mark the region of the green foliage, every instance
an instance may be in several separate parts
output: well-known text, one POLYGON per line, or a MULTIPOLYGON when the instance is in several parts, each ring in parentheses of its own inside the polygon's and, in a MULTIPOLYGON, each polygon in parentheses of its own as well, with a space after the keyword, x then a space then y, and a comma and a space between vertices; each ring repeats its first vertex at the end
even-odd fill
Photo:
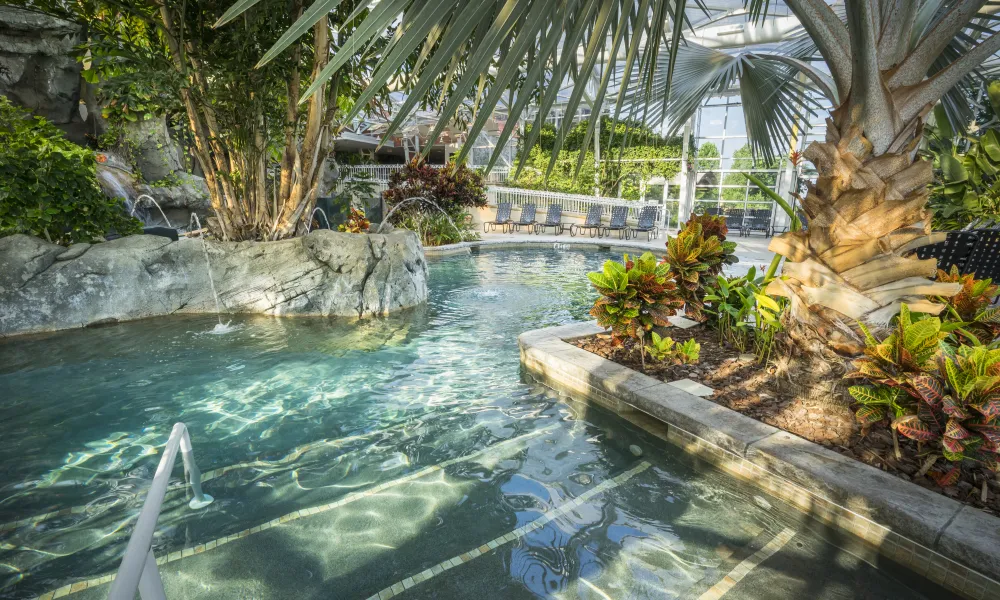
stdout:
MULTIPOLYGON (((629 145, 621 151, 603 151, 598 189, 603 196, 617 196, 620 185, 622 199, 641 200, 641 183, 655 177, 662 177, 669 181, 679 173, 680 161, 665 161, 656 159, 680 159, 683 144, 680 139, 660 137, 648 127, 618 122, 613 137, 620 144, 628 130, 629 145), (620 153, 622 161, 617 161, 620 153)), ((593 195, 595 178, 594 158, 592 145, 586 148, 581 147, 587 126, 585 120, 569 130, 555 166, 547 181, 545 179, 555 141, 555 126, 545 123, 539 135, 539 140, 525 158, 524 168, 517 180, 508 182, 509 186, 530 189, 542 189, 567 193, 593 195), (581 150, 585 153, 583 164, 575 179, 576 166, 581 150)), ((600 146, 611 149, 611 118, 602 117, 600 146)), ((526 126, 526 132, 530 133, 532 125, 526 126)), ((519 148, 518 158, 524 154, 519 148)))
POLYGON ((1000 292, 1000 286, 994 285, 991 279, 976 280, 973 274, 961 275, 957 266, 953 265, 950 273, 938 269, 937 280, 941 282, 960 283, 962 287, 959 293, 949 298, 931 298, 946 304, 945 320, 956 324, 955 333, 972 344, 988 343, 1000 336, 1000 307, 993 307, 992 303, 1000 292))
POLYGON ((681 344, 676 344, 672 338, 668 337, 661 338, 655 331, 651 333, 651 343, 645 347, 653 360, 660 362, 671 362, 675 364, 693 364, 698 362, 700 353, 700 344, 692 338, 681 344))
POLYGON ((338 226, 338 230, 342 232, 357 233, 364 233, 368 232, 371 222, 367 219, 364 211, 360 209, 352 207, 350 210, 350 215, 346 223, 338 226))
POLYGON ((787 304, 787 299, 767 296, 764 290, 767 283, 765 276, 758 276, 755 267, 751 267, 746 276, 727 278, 720 274, 708 289, 704 299, 706 303, 705 312, 709 315, 708 324, 719 332, 721 342, 730 344, 743 352, 753 347, 760 363, 766 362, 771 354, 776 336, 783 329, 779 319, 787 304))
POLYGON ((67 141, 60 130, 40 117, 30 118, 26 112, 13 106, 5 97, 0 96, 0 235, 28 233, 62 244, 91 241, 103 237, 111 228, 123 235, 141 232, 141 222, 126 215, 120 200, 107 198, 98 186, 96 178, 96 161, 94 153, 67 141))
POLYGON ((403 169, 390 176, 389 187, 383 196, 390 211, 397 207, 390 219, 394 225, 419 232, 424 244, 433 246, 480 239, 469 219, 468 209, 484 207, 487 202, 485 183, 480 173, 462 164, 451 163, 442 169, 414 160, 403 169), (414 198, 423 198, 434 204, 422 201, 407 201, 414 198))
POLYGON ((952 464, 934 475, 942 485, 954 483, 963 464, 978 465, 994 472, 998 471, 998 454, 1000 450, 1000 350, 980 345, 953 345, 948 342, 948 329, 936 316, 915 320, 907 307, 903 305, 895 328, 886 339, 879 341, 865 329, 866 343, 865 357, 854 361, 856 371, 846 376, 868 380, 868 385, 852 386, 849 391, 859 406, 856 415, 859 422, 868 426, 890 419, 892 428, 901 435, 918 442, 931 444, 952 464))
POLYGON ((736 262, 735 251, 736 243, 725 241, 725 225, 724 218, 704 215, 694 217, 685 224, 676 237, 668 236, 666 262, 678 287, 680 295, 685 303, 685 315, 699 321, 704 321, 705 317, 702 313, 706 285, 720 273, 724 265, 736 262))
POLYGON ((643 336, 655 326, 669 326, 668 317, 675 314, 682 302, 678 296, 676 286, 670 279, 669 268, 665 263, 657 262, 652 253, 648 252, 633 260, 626 254, 621 262, 609 260, 605 263, 602 271, 588 273, 588 279, 601 295, 589 313, 597 319, 599 326, 611 329, 613 341, 620 346, 625 340, 637 340, 641 345, 643 336))
MULTIPOLYGON (((924 153, 925 157, 933 161, 936 176, 929 204, 935 229, 957 230, 978 219, 1000 220, 1000 130, 994 127, 971 134, 954 137, 949 127, 940 127, 927 129, 928 148, 924 153)), ((937 110, 938 123, 947 123, 937 110)))

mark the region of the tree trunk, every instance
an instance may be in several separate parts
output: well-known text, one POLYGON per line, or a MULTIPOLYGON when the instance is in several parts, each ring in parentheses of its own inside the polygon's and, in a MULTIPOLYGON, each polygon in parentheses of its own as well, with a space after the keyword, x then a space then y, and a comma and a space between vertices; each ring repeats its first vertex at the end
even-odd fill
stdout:
POLYGON ((926 299, 928 295, 948 297, 958 292, 958 285, 934 282, 936 259, 921 260, 911 254, 915 248, 944 239, 944 234, 932 234, 926 205, 933 176, 931 163, 914 157, 923 124, 908 128, 883 153, 877 155, 857 126, 848 126, 842 136, 834 121, 829 120, 826 142, 813 142, 803 154, 819 171, 815 185, 809 184, 800 205, 808 220, 804 231, 786 233, 774 239, 768 248, 786 257, 781 278, 771 282, 766 292, 791 299, 783 319, 787 341, 792 347, 789 379, 799 392, 798 402, 830 419, 828 425, 841 433, 829 439, 843 443, 855 425, 840 385, 849 358, 860 354, 865 345, 856 323, 863 322, 876 326, 887 326, 904 302, 914 310, 938 315, 945 306, 926 299))

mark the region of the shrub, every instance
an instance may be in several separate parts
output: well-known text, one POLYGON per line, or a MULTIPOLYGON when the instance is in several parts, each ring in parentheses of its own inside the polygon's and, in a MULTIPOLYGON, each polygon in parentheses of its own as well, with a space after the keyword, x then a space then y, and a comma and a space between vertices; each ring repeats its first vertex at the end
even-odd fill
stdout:
POLYGON ((26 112, 13 106, 5 97, 0 96, 0 236, 18 233, 28 233, 62 244, 93 240, 102 237, 110 228, 123 235, 141 232, 141 222, 127 215, 119 201, 105 196, 96 180, 96 161, 94 153, 68 141, 56 127, 40 117, 30 118, 26 112))
POLYGON ((689 339, 682 344, 677 344, 671 337, 665 337, 661 338, 656 332, 651 332, 651 343, 646 347, 652 359, 661 362, 667 361, 677 364, 693 364, 698 362, 700 353, 700 344, 693 339, 689 339))
POLYGON ((988 342, 1000 336, 1000 308, 990 306, 1000 292, 1000 286, 994 285, 991 279, 976 280, 973 274, 961 275, 957 266, 953 265, 950 272, 938 270, 937 280, 941 282, 960 283, 962 287, 959 293, 949 298, 931 298, 936 301, 943 301, 947 306, 947 316, 962 326, 955 331, 972 343, 988 342))
POLYGON ((425 245, 438 245, 479 239, 475 229, 467 220, 467 209, 485 207, 487 203, 486 188, 481 174, 465 166, 451 163, 442 170, 414 160, 403 169, 390 176, 389 189, 383 194, 389 211, 398 206, 392 214, 391 221, 394 225, 418 232, 425 245), (423 198, 434 204, 419 200, 403 204, 413 198, 423 198))
POLYGON ((682 304, 677 292, 677 287, 670 279, 668 266, 664 263, 658 263, 652 253, 647 252, 633 261, 626 253, 621 263, 610 260, 604 263, 603 271, 588 273, 588 279, 601 295, 589 313, 596 318, 600 326, 611 329, 613 342, 620 346, 627 340, 635 340, 642 346, 644 335, 655 326, 669 326, 668 317, 675 314, 682 304))
POLYGON ((703 309, 706 285, 720 273, 724 265, 736 262, 735 252, 736 244, 732 242, 726 242, 724 236, 726 231, 724 218, 705 215, 697 216, 691 218, 676 237, 668 237, 666 261, 680 290, 680 296, 685 301, 685 314, 698 321, 704 321, 703 309))
POLYGON ((350 215, 346 223, 338 226, 338 231, 353 233, 364 233, 368 232, 371 222, 367 219, 364 211, 353 207, 350 210, 350 215))
POLYGON ((780 317, 788 302, 785 298, 773 298, 765 294, 766 277, 757 275, 756 267, 751 267, 746 276, 729 278, 719 274, 715 281, 707 285, 707 292, 704 298, 709 325, 718 330, 721 341, 726 342, 744 352, 752 344, 760 362, 766 362, 770 356, 777 333, 782 330, 780 317))
POLYGON ((957 481, 964 463, 973 464, 997 473, 1000 448, 1000 349, 966 345, 953 346, 947 343, 948 329, 936 316, 915 320, 904 304, 895 329, 885 340, 879 341, 863 328, 866 339, 866 357, 853 362, 857 370, 846 377, 868 379, 869 385, 852 386, 849 391, 859 405, 856 415, 859 421, 867 426, 890 419, 893 432, 918 442, 933 444, 950 464, 933 474, 940 485, 949 485, 957 481))

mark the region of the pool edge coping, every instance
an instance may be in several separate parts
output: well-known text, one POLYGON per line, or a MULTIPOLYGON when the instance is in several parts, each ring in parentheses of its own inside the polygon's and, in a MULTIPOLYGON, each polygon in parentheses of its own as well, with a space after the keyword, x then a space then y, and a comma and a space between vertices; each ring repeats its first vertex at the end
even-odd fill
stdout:
POLYGON ((649 241, 645 245, 632 240, 605 238, 576 238, 568 237, 564 240, 557 241, 547 240, 534 240, 519 238, 477 240, 437 246, 424 246, 424 256, 446 256, 456 254, 467 254, 474 248, 505 248, 509 249, 528 248, 552 248, 554 244, 563 244, 576 247, 605 247, 647 251, 653 251, 658 249, 649 246, 649 241))
POLYGON ((592 401, 621 415, 638 412, 666 426, 666 440, 740 478, 749 481, 789 503, 812 518, 858 538, 884 556, 966 598, 1000 598, 1000 518, 961 503, 742 414, 574 346, 567 342, 606 331, 592 322, 577 322, 567 325, 524 332, 518 338, 522 366, 541 383, 572 396, 592 401))

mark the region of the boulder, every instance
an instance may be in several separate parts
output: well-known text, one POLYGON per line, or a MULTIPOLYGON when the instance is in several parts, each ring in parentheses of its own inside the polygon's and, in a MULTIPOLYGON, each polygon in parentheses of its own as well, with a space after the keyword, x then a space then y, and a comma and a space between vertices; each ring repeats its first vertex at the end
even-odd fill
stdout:
POLYGON ((302 237, 275 242, 206 242, 213 280, 210 281, 201 239, 183 238, 175 242, 163 237, 140 235, 72 249, 71 258, 64 258, 67 249, 24 234, 0 238, 0 337, 180 313, 216 313, 212 285, 214 280, 223 313, 255 313, 285 316, 299 315, 361 317, 386 314, 427 301, 427 278, 422 246, 413 232, 399 231, 386 235, 352 234, 321 230, 302 237))
POLYGON ((127 123, 125 127, 126 135, 134 149, 133 157, 136 165, 144 180, 150 182, 158 181, 176 172, 183 171, 183 167, 178 148, 171 139, 166 123, 165 117, 159 116, 127 123))
POLYGON ((39 116, 45 117, 58 125, 66 125, 72 121, 80 122, 79 104, 81 81, 81 66, 73 54, 73 47, 80 43, 82 27, 78 24, 34 11, 8 6, 0 6, 0 93, 39 116))

